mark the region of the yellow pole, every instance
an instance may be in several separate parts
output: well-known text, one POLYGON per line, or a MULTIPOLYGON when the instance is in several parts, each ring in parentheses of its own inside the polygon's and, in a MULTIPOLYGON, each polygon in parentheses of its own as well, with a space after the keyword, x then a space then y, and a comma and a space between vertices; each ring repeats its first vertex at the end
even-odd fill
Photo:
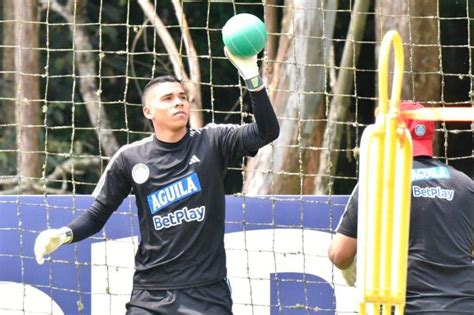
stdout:
POLYGON ((360 314, 366 314, 367 310, 372 310, 374 314, 391 314, 391 310, 394 305, 397 314, 403 314, 405 303, 410 214, 412 154, 411 136, 404 123, 402 118, 423 120, 462 121, 474 121, 474 108, 459 107, 443 108, 427 108, 400 113, 399 105, 403 74, 403 47, 401 39, 396 31, 390 31, 384 36, 380 49, 378 70, 379 74, 379 104, 375 123, 364 130, 361 141, 359 171, 358 235, 357 246, 358 250, 357 267, 357 288, 360 314), (394 52, 394 71, 390 101, 388 97, 388 64, 392 43, 394 52))
POLYGON ((403 74, 403 48, 400 36, 394 31, 390 31, 385 36, 381 45, 379 59, 379 105, 375 124, 367 127, 362 136, 359 181, 359 215, 358 248, 359 254, 363 256, 358 261, 358 273, 361 280, 357 282, 360 314, 366 314, 366 304, 371 303, 374 313, 390 314, 392 305, 405 305, 406 270, 400 273, 399 269, 406 269, 407 253, 407 246, 399 244, 400 240, 408 240, 408 223, 402 218, 409 218, 411 154, 411 138, 406 139, 407 133, 400 118, 399 104, 403 74), (388 64, 392 43, 394 48, 394 74, 390 102, 388 98, 388 64), (405 253, 399 253, 400 249, 405 249, 405 253), (398 226, 393 227, 396 221, 398 226))

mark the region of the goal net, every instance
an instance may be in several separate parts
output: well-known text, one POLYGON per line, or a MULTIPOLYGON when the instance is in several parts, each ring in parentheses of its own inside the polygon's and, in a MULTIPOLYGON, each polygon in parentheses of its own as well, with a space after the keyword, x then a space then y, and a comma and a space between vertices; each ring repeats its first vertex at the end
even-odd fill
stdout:
MULTIPOLYGON (((120 147, 152 134, 152 127, 143 116, 141 98, 144 85, 153 77, 170 73, 183 80, 191 101, 190 125, 198 129, 209 123, 242 124, 253 120, 249 96, 236 70, 224 55, 221 30, 227 19, 238 13, 250 13, 265 21, 268 37, 265 49, 259 56, 260 69, 281 127, 280 137, 253 157, 232 162, 224 181, 227 198, 225 246, 235 314, 351 314, 357 310, 354 288, 348 287, 327 257, 327 249, 357 178, 360 140, 363 129, 374 121, 374 110, 377 104, 377 57, 379 43, 387 30, 397 29, 404 43, 405 69, 402 98, 418 101, 429 107, 471 107, 474 83, 473 71, 474 9, 471 2, 464 0, 455 3, 382 0, 375 1, 287 0, 156 0, 84 1, 40 0, 24 1, 4 0, 1 8, 0 178, 0 314, 122 314, 131 294, 135 252, 140 238, 133 194, 126 199, 99 233, 81 242, 62 247, 41 266, 36 264, 33 251, 34 240, 42 230, 63 226, 85 211, 93 200, 91 194, 110 158, 120 147)), ((473 125, 469 122, 456 123, 440 122, 436 129, 435 156, 473 177, 473 125)))

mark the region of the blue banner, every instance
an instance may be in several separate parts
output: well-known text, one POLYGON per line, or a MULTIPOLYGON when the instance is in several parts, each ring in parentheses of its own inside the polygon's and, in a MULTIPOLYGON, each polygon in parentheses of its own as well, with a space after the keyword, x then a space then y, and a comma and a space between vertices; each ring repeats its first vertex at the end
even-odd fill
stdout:
MULTIPOLYGON (((134 258, 139 234, 134 197, 127 198, 109 220, 103 230, 90 238, 75 244, 63 246, 42 265, 36 263, 33 251, 34 242, 38 233, 48 228, 57 228, 67 224, 75 217, 87 210, 94 199, 90 196, 1 196, 0 201, 0 295, 0 313, 17 310, 61 314, 123 314, 131 292, 134 258)), ((336 228, 347 200, 347 196, 285 196, 243 197, 227 196, 226 229, 225 241, 228 272, 234 304, 234 314, 335 314, 339 312, 352 312, 356 309, 355 298, 355 289, 345 286, 342 278, 327 258, 327 247, 336 228)))

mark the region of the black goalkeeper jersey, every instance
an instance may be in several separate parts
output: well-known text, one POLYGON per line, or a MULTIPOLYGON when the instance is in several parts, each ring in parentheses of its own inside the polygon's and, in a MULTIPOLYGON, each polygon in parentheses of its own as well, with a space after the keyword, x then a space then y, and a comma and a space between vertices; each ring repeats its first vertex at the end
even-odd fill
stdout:
MULTIPOLYGON (((407 314, 416 313, 434 314, 438 313, 453 314, 474 314, 474 266, 471 252, 474 242, 474 182, 467 176, 451 167, 431 158, 425 157, 414 158, 412 173, 412 188, 407 281, 406 304, 405 310, 407 314)), ((358 191, 356 187, 349 201, 338 228, 337 232, 350 237, 357 238, 357 215, 358 191)))
POLYGON ((212 124, 200 129, 189 129, 184 137, 177 143, 165 143, 160 141, 153 135, 140 141, 122 147, 110 160, 93 194, 97 198, 89 210, 69 225, 73 232, 75 242, 96 233, 102 227, 113 212, 129 194, 132 188, 136 198, 141 238, 135 259, 136 269, 134 277, 134 288, 151 289, 171 289, 201 286, 219 281, 226 277, 226 259, 224 245, 224 228, 225 206, 224 178, 229 163, 234 159, 247 155, 254 155, 259 148, 275 139, 279 132, 278 122, 265 91, 251 93, 256 123, 241 125, 220 125, 212 124))

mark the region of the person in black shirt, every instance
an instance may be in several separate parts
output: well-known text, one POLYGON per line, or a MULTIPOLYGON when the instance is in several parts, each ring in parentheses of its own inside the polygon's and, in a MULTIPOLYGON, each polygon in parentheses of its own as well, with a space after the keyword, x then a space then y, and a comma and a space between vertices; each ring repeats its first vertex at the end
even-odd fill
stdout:
POLYGON ((226 281, 226 258, 224 246, 224 228, 225 206, 224 178, 230 161, 245 156, 253 156, 262 147, 278 137, 280 127, 259 74, 256 56, 245 58, 236 57, 225 50, 228 58, 238 69, 250 92, 255 122, 242 125, 220 124, 210 124, 200 129, 189 128, 189 103, 183 85, 173 76, 164 76, 153 79, 145 87, 142 98, 144 116, 154 125, 154 134, 140 141, 123 146, 110 160, 93 193, 95 200, 88 211, 71 222, 68 226, 40 232, 35 244, 35 253, 38 263, 44 263, 44 256, 53 252, 62 244, 80 241, 98 232, 132 189, 136 197, 141 238, 135 259, 136 269, 133 280, 133 292, 127 307, 127 314, 232 314, 232 303, 230 290, 226 281))
MULTIPOLYGON (((433 154, 432 146, 434 135, 434 123, 429 121, 421 121, 406 119, 405 122, 411 134, 413 142, 413 153, 411 210, 409 240, 406 301, 405 310, 406 314, 419 313, 432 314, 436 313, 451 314, 474 314, 474 266, 472 262, 472 250, 474 246, 474 183, 468 176, 441 162, 432 158, 433 154)), ((358 190, 356 186, 350 198, 328 251, 329 259, 340 269, 347 283, 353 287, 356 279, 355 264, 357 237, 357 216, 358 190)), ((411 102, 401 102, 401 111, 423 108, 422 104, 411 102)))

